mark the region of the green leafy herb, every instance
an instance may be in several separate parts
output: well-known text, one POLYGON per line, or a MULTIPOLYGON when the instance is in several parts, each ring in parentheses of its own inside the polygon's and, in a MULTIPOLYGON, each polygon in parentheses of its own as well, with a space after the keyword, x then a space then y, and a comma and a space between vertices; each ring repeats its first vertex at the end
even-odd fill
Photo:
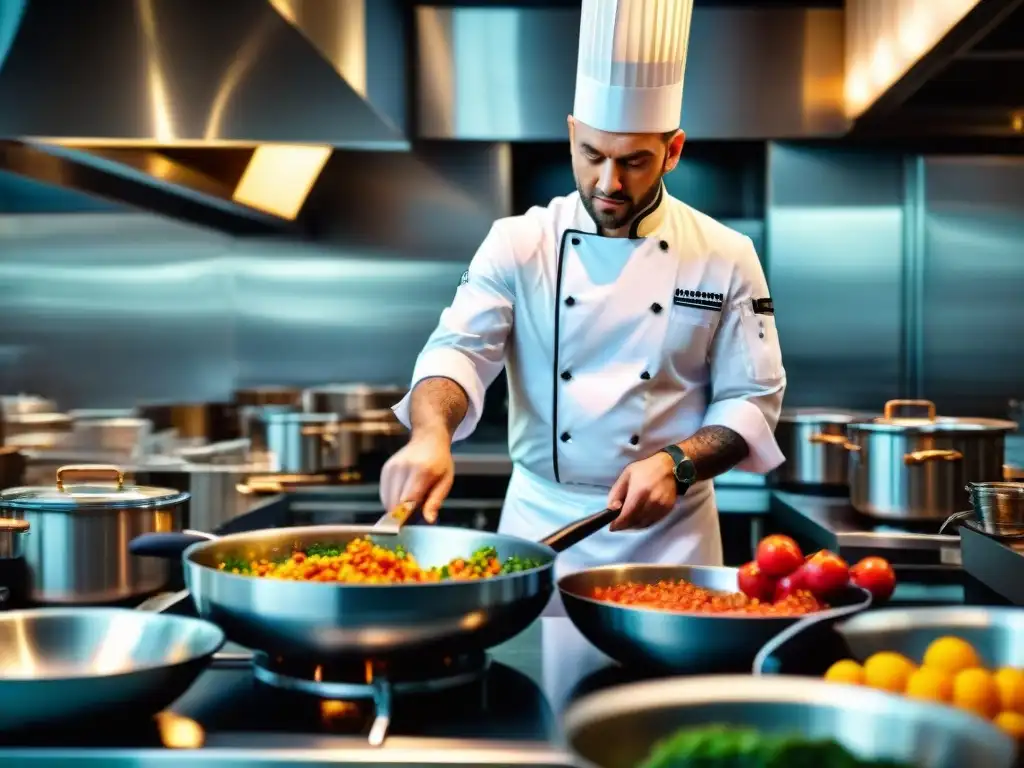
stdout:
POLYGON ((231 557, 223 559, 223 565, 222 570, 229 572, 243 574, 248 574, 250 571, 250 562, 241 558, 231 557))
POLYGON ((655 746, 648 757, 638 768, 912 768, 912 766, 891 761, 860 760, 834 740, 813 740, 795 735, 764 734, 754 729, 734 727, 726 725, 711 725, 700 728, 689 728, 678 731, 655 746))
POLYGON ((308 557, 316 556, 325 557, 336 557, 341 555, 345 548, 334 545, 318 544, 314 543, 306 547, 305 554, 308 557))
POLYGON ((501 573, 514 573, 528 570, 539 567, 544 564, 540 560, 528 558, 523 558, 514 555, 508 557, 502 564, 501 573))

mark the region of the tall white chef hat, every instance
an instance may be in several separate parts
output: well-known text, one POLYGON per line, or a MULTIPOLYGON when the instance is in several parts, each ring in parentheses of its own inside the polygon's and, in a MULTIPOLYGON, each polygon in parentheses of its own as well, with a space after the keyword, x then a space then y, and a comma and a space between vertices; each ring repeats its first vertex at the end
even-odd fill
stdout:
POLYGON ((583 0, 575 100, 573 116, 589 126, 603 131, 623 133, 660 133, 677 129, 680 124, 685 65, 693 4, 693 0, 583 0))

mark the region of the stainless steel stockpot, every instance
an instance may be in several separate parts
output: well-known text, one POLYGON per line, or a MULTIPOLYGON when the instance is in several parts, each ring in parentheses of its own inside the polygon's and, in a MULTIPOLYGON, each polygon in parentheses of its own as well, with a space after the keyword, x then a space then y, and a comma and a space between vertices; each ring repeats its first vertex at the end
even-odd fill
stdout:
POLYGON ((343 418, 360 417, 366 412, 390 408, 402 400, 409 388, 392 385, 351 384, 330 384, 307 389, 302 392, 303 410, 310 413, 333 413, 343 418))
POLYGON ((180 529, 183 504, 190 495, 173 489, 126 485, 123 470, 107 465, 68 465, 56 470, 56 486, 11 488, 0 492, 0 513, 4 518, 24 520, 30 524, 31 535, 25 538, 24 555, 31 577, 31 600, 41 603, 78 604, 111 603, 143 596, 166 587, 171 566, 165 560, 129 557, 128 544, 133 538, 147 533, 170 532, 180 529))
POLYGON ((882 417, 852 422, 847 426, 851 503, 860 513, 883 519, 906 520, 944 519, 971 506, 965 486, 970 482, 989 482, 1002 480, 1006 433, 1016 429, 1016 424, 1010 421, 980 418, 936 416, 935 404, 927 400, 893 400, 886 403, 882 417), (923 411, 923 415, 899 416, 900 411, 912 408, 923 411))
POLYGON ((785 463, 771 473, 770 482, 775 486, 797 487, 804 486, 846 488, 849 483, 846 426, 857 419, 867 419, 876 415, 851 410, 820 408, 785 409, 780 416, 775 432, 777 442, 786 459, 785 463))

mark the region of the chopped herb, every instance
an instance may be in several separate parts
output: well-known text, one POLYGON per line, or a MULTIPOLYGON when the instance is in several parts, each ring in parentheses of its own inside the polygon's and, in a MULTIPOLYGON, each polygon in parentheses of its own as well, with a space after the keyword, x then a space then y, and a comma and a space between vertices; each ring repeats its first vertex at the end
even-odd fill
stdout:
POLYGON ((682 729, 655 745, 648 757, 638 768, 773 768, 913 768, 907 764, 881 760, 860 760, 833 739, 809 739, 797 735, 761 733, 755 729, 722 725, 710 725, 704 727, 682 729))
POLYGON ((240 558, 235 557, 231 558, 225 558, 220 567, 220 569, 231 573, 248 574, 250 571, 250 564, 247 560, 240 558))

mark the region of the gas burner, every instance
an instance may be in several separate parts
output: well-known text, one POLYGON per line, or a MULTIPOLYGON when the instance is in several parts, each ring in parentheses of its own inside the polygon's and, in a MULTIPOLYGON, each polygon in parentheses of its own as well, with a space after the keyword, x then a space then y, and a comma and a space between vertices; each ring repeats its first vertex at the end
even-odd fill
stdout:
POLYGON ((326 664, 317 664, 305 661, 270 657, 264 654, 257 654, 253 659, 253 673, 258 681, 268 686, 330 700, 344 700, 368 699, 373 701, 375 717, 369 736, 370 745, 377 746, 383 744, 391 718, 393 696, 435 693, 468 685, 482 679, 489 665, 489 658, 484 651, 455 656, 382 660, 377 661, 356 659, 336 660, 326 664))

